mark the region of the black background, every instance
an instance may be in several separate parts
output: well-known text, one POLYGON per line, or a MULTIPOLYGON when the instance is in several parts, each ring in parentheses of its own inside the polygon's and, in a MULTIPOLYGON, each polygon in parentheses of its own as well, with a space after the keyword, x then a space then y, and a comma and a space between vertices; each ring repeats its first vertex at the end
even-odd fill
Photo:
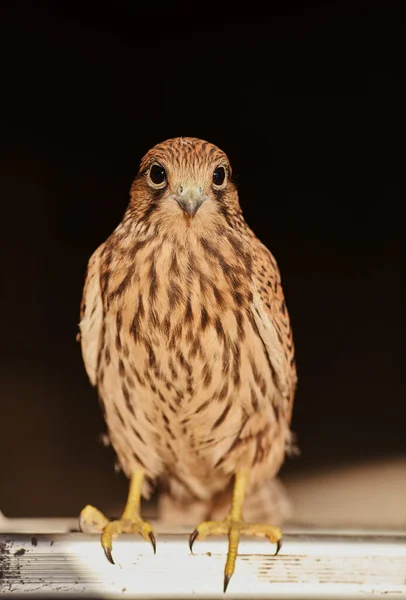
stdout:
POLYGON ((401 398, 400 363, 400 239, 399 124, 398 17, 386 4, 287 2, 255 4, 168 2, 63 3, 2 3, 1 32, 2 144, 6 152, 1 183, 2 261, 0 463, 0 508, 9 516, 76 515, 88 501, 106 510, 125 502, 126 480, 113 471, 114 454, 96 441, 104 426, 94 390, 89 385, 75 338, 83 279, 88 258, 119 222, 127 204, 129 188, 143 154, 156 143, 169 137, 193 135, 214 142, 227 152, 233 164, 246 220, 276 256, 281 270, 296 341, 299 384, 292 428, 298 433, 302 456, 286 463, 284 473, 405 453, 405 404, 401 398))

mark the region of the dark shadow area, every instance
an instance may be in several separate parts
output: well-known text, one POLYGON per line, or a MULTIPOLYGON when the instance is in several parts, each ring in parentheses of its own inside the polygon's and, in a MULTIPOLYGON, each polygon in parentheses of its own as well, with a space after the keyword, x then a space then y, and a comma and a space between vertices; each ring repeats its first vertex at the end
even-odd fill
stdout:
POLYGON ((85 267, 92 252, 117 225, 127 205, 129 189, 142 155, 157 142, 180 135, 201 137, 219 145, 231 158, 246 220, 278 259, 296 341, 299 385, 293 421, 302 456, 288 461, 283 470, 290 473, 323 465, 405 454, 406 404, 401 401, 400 359, 401 353, 400 288, 399 73, 396 69, 397 17, 381 4, 291 2, 271 4, 267 9, 251 4, 241 12, 232 5, 205 3, 196 7, 178 2, 91 4, 22 2, 1 8, 0 40, 2 57, 2 144, 5 150, 1 187, 2 217, 2 322, 0 380, 0 509, 8 516, 73 516, 88 502, 108 511, 124 504, 127 484, 123 475, 114 474, 114 452, 96 441, 105 428, 95 393, 88 382, 75 338, 85 267))

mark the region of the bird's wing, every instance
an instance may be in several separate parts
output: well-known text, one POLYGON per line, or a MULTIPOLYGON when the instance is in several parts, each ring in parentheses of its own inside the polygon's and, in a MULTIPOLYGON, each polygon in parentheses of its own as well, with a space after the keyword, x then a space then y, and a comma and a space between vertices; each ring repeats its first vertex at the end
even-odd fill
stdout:
POLYGON ((100 258, 104 245, 103 243, 93 254, 90 259, 88 265, 82 298, 80 313, 80 333, 82 354, 86 370, 92 385, 96 386, 97 380, 97 367, 102 335, 103 315, 103 309, 102 296, 100 286, 100 258))
POLYGON ((297 379, 294 357, 294 346, 289 316, 284 297, 279 270, 276 262, 270 251, 255 237, 253 252, 254 262, 253 267, 254 292, 251 307, 254 320, 266 351, 277 389, 281 397, 282 404, 281 408, 290 421, 297 379))

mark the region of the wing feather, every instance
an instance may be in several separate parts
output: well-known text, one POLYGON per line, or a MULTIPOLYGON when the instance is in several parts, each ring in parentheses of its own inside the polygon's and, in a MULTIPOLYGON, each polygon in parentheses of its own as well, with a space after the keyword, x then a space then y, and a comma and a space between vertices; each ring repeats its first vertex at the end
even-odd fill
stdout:
POLYGON ((104 319, 102 297, 100 286, 100 256, 105 244, 102 244, 93 254, 89 260, 83 293, 80 314, 80 333, 82 354, 86 370, 92 385, 97 385, 97 368, 100 349, 102 338, 102 328, 104 319))
POLYGON ((284 297, 279 270, 276 262, 270 251, 255 237, 254 246, 254 272, 253 276, 255 288, 251 308, 255 323, 267 354, 274 376, 277 388, 280 394, 284 411, 290 421, 297 380, 296 368, 294 357, 294 346, 289 316, 284 297))

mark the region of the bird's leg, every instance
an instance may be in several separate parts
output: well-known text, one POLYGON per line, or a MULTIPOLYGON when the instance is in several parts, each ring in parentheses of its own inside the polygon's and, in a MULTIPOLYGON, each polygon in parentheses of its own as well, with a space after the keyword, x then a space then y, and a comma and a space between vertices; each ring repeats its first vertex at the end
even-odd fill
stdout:
POLYGON ((222 521, 207 521, 200 524, 191 535, 189 544, 191 552, 196 539, 201 540, 210 535, 228 535, 229 541, 227 557, 224 574, 224 593, 226 590, 229 582, 234 572, 240 536, 241 534, 251 536, 266 537, 277 546, 275 554, 279 552, 281 546, 282 534, 280 530, 276 527, 264 524, 248 524, 243 520, 242 511, 250 472, 243 470, 236 473, 231 508, 226 518, 222 521))
POLYGON ((101 531, 101 543, 107 558, 113 565, 114 563, 112 556, 112 539, 122 533, 139 533, 148 541, 152 543, 154 554, 156 551, 156 543, 154 534, 151 525, 143 520, 140 515, 141 488, 144 477, 144 473, 141 469, 134 472, 131 478, 129 492, 126 505, 120 520, 110 521, 97 509, 91 505, 87 505, 81 512, 79 520, 80 529, 85 532, 96 531, 101 531))

